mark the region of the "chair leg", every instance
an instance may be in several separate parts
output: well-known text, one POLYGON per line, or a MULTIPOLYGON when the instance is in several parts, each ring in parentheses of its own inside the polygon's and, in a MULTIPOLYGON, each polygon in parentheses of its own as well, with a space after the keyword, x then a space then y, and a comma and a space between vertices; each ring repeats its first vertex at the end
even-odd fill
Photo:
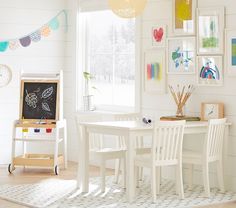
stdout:
POLYGON ((209 177, 209 170, 208 163, 204 163, 202 169, 203 167, 203 177, 204 185, 205 193, 206 197, 210 197, 210 192, 209 177))
POLYGON ((116 159, 115 162, 115 183, 118 184, 120 171, 120 159, 116 159))
POLYGON ((135 179, 135 183, 137 184, 135 184, 137 189, 138 187, 139 189, 139 173, 140 167, 136 166, 135 167, 134 169, 135 173, 134 171, 135 179))
POLYGON ((189 190, 192 190, 193 182, 193 164, 189 164, 188 166, 189 168, 188 172, 189 170, 189 190))
POLYGON ((184 194, 183 183, 182 168, 182 161, 181 163, 177 165, 177 169, 176 173, 177 177, 176 184, 178 191, 179 197, 182 199, 184 199, 184 194))
POLYGON ((160 192, 161 177, 161 167, 156 167, 156 182, 157 180, 156 186, 157 194, 161 193, 160 192))
POLYGON ((123 165, 122 166, 122 184, 125 189, 126 187, 126 161, 125 163, 126 159, 124 157, 122 160, 123 165))
POLYGON ((101 183, 101 192, 105 192, 105 162, 103 159, 101 162, 100 169, 101 183))
POLYGON ((151 176, 152 174, 151 178, 152 180, 151 181, 152 191, 152 195, 153 203, 157 202, 156 201, 156 194, 157 196, 156 189, 156 167, 152 167, 152 168, 151 172, 152 170, 151 176))
POLYGON ((223 171, 223 167, 222 160, 219 160, 217 163, 217 172, 219 187, 222 193, 223 193, 225 192, 224 183, 223 171))

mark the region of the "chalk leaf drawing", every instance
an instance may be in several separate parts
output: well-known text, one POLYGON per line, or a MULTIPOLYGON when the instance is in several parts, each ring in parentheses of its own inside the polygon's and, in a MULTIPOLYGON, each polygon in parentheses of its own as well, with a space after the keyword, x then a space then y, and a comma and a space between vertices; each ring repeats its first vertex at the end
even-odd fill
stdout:
POLYGON ((42 105, 42 109, 46 111, 50 111, 49 112, 51 111, 49 105, 47 103, 43 102, 42 105))
POLYGON ((45 99, 51 96, 53 92, 53 87, 48 87, 50 88, 45 89, 42 94, 42 98, 46 98, 45 99))
POLYGON ((26 95, 27 94, 25 98, 25 102, 26 102, 28 106, 35 108, 37 107, 37 105, 38 99, 36 94, 34 93, 28 93, 27 89, 26 91, 26 95))

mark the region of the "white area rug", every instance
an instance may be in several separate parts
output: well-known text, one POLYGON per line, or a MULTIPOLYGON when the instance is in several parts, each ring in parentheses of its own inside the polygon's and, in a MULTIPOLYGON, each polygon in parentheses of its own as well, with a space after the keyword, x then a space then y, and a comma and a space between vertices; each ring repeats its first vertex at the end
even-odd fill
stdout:
POLYGON ((49 180, 43 180, 42 182, 33 184, 7 185, 1 185, 0 188, 0 198, 17 203, 23 205, 36 208, 42 208, 47 207, 54 202, 62 198, 72 192, 76 187, 76 182, 72 180, 47 179, 49 180))
POLYGON ((159 197, 157 197, 157 201, 154 205, 151 200, 150 183, 147 181, 141 182, 140 186, 137 190, 136 198, 133 204, 126 203, 126 198, 125 191, 120 186, 113 183, 113 177, 108 177, 106 182, 107 186, 105 193, 100 193, 99 184, 101 179, 97 178, 90 178, 90 192, 86 194, 81 193, 79 190, 74 189, 76 184, 75 181, 57 180, 49 180, 39 184, 17 185, 18 186, 8 185, 0 186, 0 197, 17 203, 26 205, 30 207, 34 207, 39 208, 43 207, 54 208, 113 208, 140 208, 138 207, 147 208, 188 208, 202 205, 215 204, 236 200, 236 194, 231 192, 226 192, 225 194, 221 194, 217 188, 211 189, 211 198, 203 198, 204 193, 202 186, 194 185, 192 191, 188 190, 187 186, 184 187, 185 191, 185 199, 181 201, 175 193, 175 187, 174 182, 165 180, 162 181, 161 189, 161 193, 159 197))

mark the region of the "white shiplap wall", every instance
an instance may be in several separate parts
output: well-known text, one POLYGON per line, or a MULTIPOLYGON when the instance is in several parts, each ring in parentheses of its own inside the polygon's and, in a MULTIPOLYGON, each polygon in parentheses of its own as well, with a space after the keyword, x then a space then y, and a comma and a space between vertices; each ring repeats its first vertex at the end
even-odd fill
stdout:
MULTIPOLYGON (((228 121, 233 123, 233 125, 230 129, 229 145, 227 157, 227 161, 225 173, 226 183, 228 189, 236 190, 236 171, 235 167, 236 161, 236 109, 235 105, 236 101, 236 84, 235 86, 236 77, 231 77, 227 76, 225 67, 224 70, 224 85, 221 87, 197 87, 193 95, 188 102, 185 110, 187 114, 199 116, 200 114, 200 106, 201 102, 223 102, 225 105, 225 115, 228 119, 228 121)), ((168 32, 169 36, 172 36, 171 30, 172 18, 172 0, 149 0, 146 8, 142 17, 142 36, 141 40, 142 44, 142 53, 150 49, 151 43, 151 27, 159 23, 164 23, 168 25, 168 32)), ((147 94, 142 89, 142 101, 141 105, 143 114, 157 117, 164 115, 170 115, 175 113, 175 105, 170 93, 163 95, 147 94)), ((198 0, 198 7, 208 7, 225 6, 225 27, 228 29, 236 29, 236 0, 198 0)), ((167 83, 172 85, 183 84, 187 84, 191 83, 196 85, 196 75, 168 75, 167 79, 167 83)), ((185 141, 185 146, 190 148, 192 146, 202 148, 198 138, 193 138, 185 141)), ((195 170, 195 182, 198 183, 202 181, 200 168, 196 167, 195 170)), ((211 172, 211 181, 213 185, 217 185, 216 180, 215 167, 212 165, 211 172)))
MULTIPOLYGON (((22 47, 14 51, 8 50, 4 53, 0 53, 0 64, 7 64, 12 70, 13 74, 13 78, 9 85, 0 89, 0 164, 6 164, 10 162, 11 144, 12 122, 19 117, 20 82, 19 77, 21 69, 25 72, 59 72, 60 70, 64 70, 65 80, 65 85, 68 86, 67 84, 69 73, 68 67, 65 67, 65 61, 68 61, 67 57, 72 55, 68 53, 65 59, 65 46, 70 44, 70 42, 66 41, 66 35, 64 32, 64 20, 63 14, 60 18, 61 27, 57 30, 52 32, 50 36, 37 43, 32 43, 29 47, 25 48, 22 47)), ((41 27, 42 25, 46 23, 60 11, 65 8, 65 0, 16 0, 0 0, 0 41, 8 39, 21 37, 30 33, 41 27)), ((65 102, 70 99, 65 96, 65 102)), ((66 94, 68 88, 65 87, 65 94, 66 94)), ((42 147, 37 149, 45 150, 42 147)))
POLYGON ((67 39, 65 59, 65 72, 64 83, 65 81, 64 90, 64 115, 67 120, 68 132, 68 159, 72 161, 78 161, 78 138, 76 126, 75 121, 75 113, 77 108, 76 105, 77 104, 76 97, 77 97, 76 92, 80 93, 79 87, 80 83, 76 83, 77 79, 77 74, 78 52, 77 53, 78 47, 78 32, 77 34, 78 26, 78 0, 67 0, 66 3, 68 13, 69 31, 68 29, 67 39))

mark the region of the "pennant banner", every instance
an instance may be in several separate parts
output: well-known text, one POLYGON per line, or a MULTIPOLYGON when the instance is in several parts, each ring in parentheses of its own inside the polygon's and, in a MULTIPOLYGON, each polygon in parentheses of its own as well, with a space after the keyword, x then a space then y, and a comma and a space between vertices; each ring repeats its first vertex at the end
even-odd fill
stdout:
POLYGON ((48 37, 51 33, 51 32, 56 30, 59 29, 60 25, 59 19, 58 19, 60 15, 64 14, 65 20, 65 31, 67 31, 68 24, 67 19, 67 14, 66 10, 62 10, 53 18, 47 23, 41 27, 37 30, 25 36, 19 38, 1 41, 0 42, 0 52, 5 52, 7 49, 14 50, 20 47, 26 47, 30 46, 33 41, 35 43, 38 42, 43 38, 41 37, 48 37))

